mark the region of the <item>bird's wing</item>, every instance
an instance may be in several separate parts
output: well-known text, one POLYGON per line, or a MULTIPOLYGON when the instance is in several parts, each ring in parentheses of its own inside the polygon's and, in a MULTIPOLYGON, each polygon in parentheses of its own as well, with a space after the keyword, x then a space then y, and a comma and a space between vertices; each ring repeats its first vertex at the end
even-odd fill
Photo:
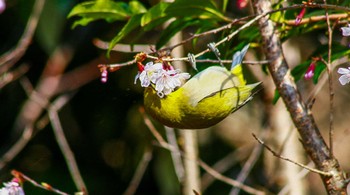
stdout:
POLYGON ((197 74, 188 81, 182 86, 184 94, 189 97, 189 102, 192 106, 196 106, 203 98, 210 96, 217 92, 230 88, 235 87, 242 85, 239 80, 237 76, 236 76, 223 67, 217 66, 212 66, 197 74))

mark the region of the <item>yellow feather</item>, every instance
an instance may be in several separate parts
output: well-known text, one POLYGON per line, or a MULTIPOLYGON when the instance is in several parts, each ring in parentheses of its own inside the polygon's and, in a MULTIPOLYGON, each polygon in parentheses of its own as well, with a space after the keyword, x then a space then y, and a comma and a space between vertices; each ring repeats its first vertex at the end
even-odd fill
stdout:
POLYGON ((251 98, 251 92, 259 83, 248 85, 246 85, 242 74, 240 65, 237 65, 231 72, 222 67, 216 66, 209 67, 196 75, 188 81, 180 88, 163 98, 159 97, 153 87, 146 88, 144 94, 144 103, 146 112, 166 126, 185 129, 195 129, 206 128, 216 124, 225 118, 231 113, 244 104, 251 98))

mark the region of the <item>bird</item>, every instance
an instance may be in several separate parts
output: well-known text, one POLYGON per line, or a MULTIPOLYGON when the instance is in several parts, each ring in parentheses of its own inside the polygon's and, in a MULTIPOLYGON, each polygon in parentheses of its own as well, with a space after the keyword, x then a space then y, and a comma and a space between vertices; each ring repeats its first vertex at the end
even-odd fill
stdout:
MULTIPOLYGON (((158 91, 160 91, 155 84, 146 84, 144 92, 144 108, 147 113, 162 124, 169 127, 180 129, 201 129, 210 127, 218 123, 250 101, 254 95, 253 91, 260 83, 247 84, 243 76, 242 67, 241 62, 249 47, 249 43, 240 51, 236 52, 233 56, 232 64, 230 70, 222 66, 211 66, 198 73, 188 80, 184 84, 180 85, 178 81, 169 86, 176 86, 164 93, 158 91)), ((182 75, 181 81, 185 80, 188 75, 182 75)), ((153 73, 153 82, 156 79, 153 73)), ((174 75, 174 71, 170 74, 174 75)))

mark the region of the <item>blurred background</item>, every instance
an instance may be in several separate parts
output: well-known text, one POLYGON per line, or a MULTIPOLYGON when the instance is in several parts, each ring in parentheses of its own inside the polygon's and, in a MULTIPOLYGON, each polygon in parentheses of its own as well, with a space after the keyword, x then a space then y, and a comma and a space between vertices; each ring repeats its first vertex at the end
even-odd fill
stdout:
MULTIPOLYGON (((1 55, 0 104, 0 183, 11 180, 11 170, 15 169, 39 182, 45 182, 60 190, 72 194, 77 191, 63 155, 59 147, 48 116, 49 109, 63 98, 65 102, 59 107, 58 115, 66 138, 73 153, 84 181, 90 194, 122 194, 128 187, 144 155, 152 155, 135 194, 181 194, 181 188, 177 178, 169 151, 155 145, 155 140, 145 123, 140 109, 143 99, 141 86, 134 84, 134 78, 137 73, 137 66, 130 65, 108 75, 108 83, 100 82, 100 70, 96 67, 102 63, 124 62, 133 59, 134 53, 112 52, 110 58, 106 58, 106 51, 95 47, 92 40, 98 39, 110 41, 126 22, 114 22, 96 21, 84 27, 80 26, 72 29, 73 19, 67 19, 67 15, 75 5, 82 2, 77 0, 12 0, 6 2, 6 7, 0 15, 0 51, 1 55), (8 158, 10 149, 24 133, 27 141, 17 155, 11 152, 13 159, 8 158), (31 36, 30 29, 36 19, 38 24, 31 36)), ((260 66, 250 66, 245 69, 249 82, 264 81, 264 87, 249 104, 212 128, 197 131, 199 156, 203 161, 219 170, 225 175, 231 178, 236 178, 249 160, 255 164, 247 177, 246 184, 265 191, 269 194, 277 194, 287 183, 295 194, 325 194, 322 183, 318 175, 310 174, 305 177, 297 176, 301 169, 295 165, 281 161, 262 149, 253 137, 252 133, 266 140, 268 144, 287 157, 307 165, 310 161, 306 156, 298 139, 297 133, 282 102, 272 105, 274 86, 268 75, 263 74, 260 66)), ((349 170, 349 142, 347 102, 349 86, 340 87, 336 75, 334 79, 335 101, 335 155, 339 158, 342 168, 349 170)), ((284 47, 287 59, 293 67, 309 56, 321 43, 322 32, 319 37, 307 34, 285 42, 284 47)), ((327 140, 329 121, 328 88, 326 84, 318 94, 313 108, 316 120, 327 140)), ((211 177, 201 168, 203 194, 230 194, 232 187, 211 177)), ((208 42, 218 39, 214 34, 198 42, 197 48, 185 44, 185 49, 194 53, 202 50, 208 42)), ((140 39, 142 44, 154 44, 161 29, 156 29, 147 33, 140 39)), ((314 86, 311 81, 300 81, 298 84, 306 100, 314 86)), ((54 194, 25 183, 24 188, 26 194, 54 194)), ((257 60, 258 54, 251 51, 246 56, 248 60, 257 60)), ((164 136, 164 128, 158 123, 153 121, 158 131, 164 136)), ((183 36, 187 38, 194 29, 186 29, 183 36)), ((153 1, 142 1, 147 8, 153 5, 153 1)))

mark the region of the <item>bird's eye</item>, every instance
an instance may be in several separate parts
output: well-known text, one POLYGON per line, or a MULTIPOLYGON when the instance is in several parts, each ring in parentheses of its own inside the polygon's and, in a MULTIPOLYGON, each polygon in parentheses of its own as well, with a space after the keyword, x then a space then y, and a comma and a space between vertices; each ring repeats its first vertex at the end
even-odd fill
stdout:
POLYGON ((157 95, 161 98, 165 97, 164 96, 164 93, 162 92, 157 92, 157 95))

